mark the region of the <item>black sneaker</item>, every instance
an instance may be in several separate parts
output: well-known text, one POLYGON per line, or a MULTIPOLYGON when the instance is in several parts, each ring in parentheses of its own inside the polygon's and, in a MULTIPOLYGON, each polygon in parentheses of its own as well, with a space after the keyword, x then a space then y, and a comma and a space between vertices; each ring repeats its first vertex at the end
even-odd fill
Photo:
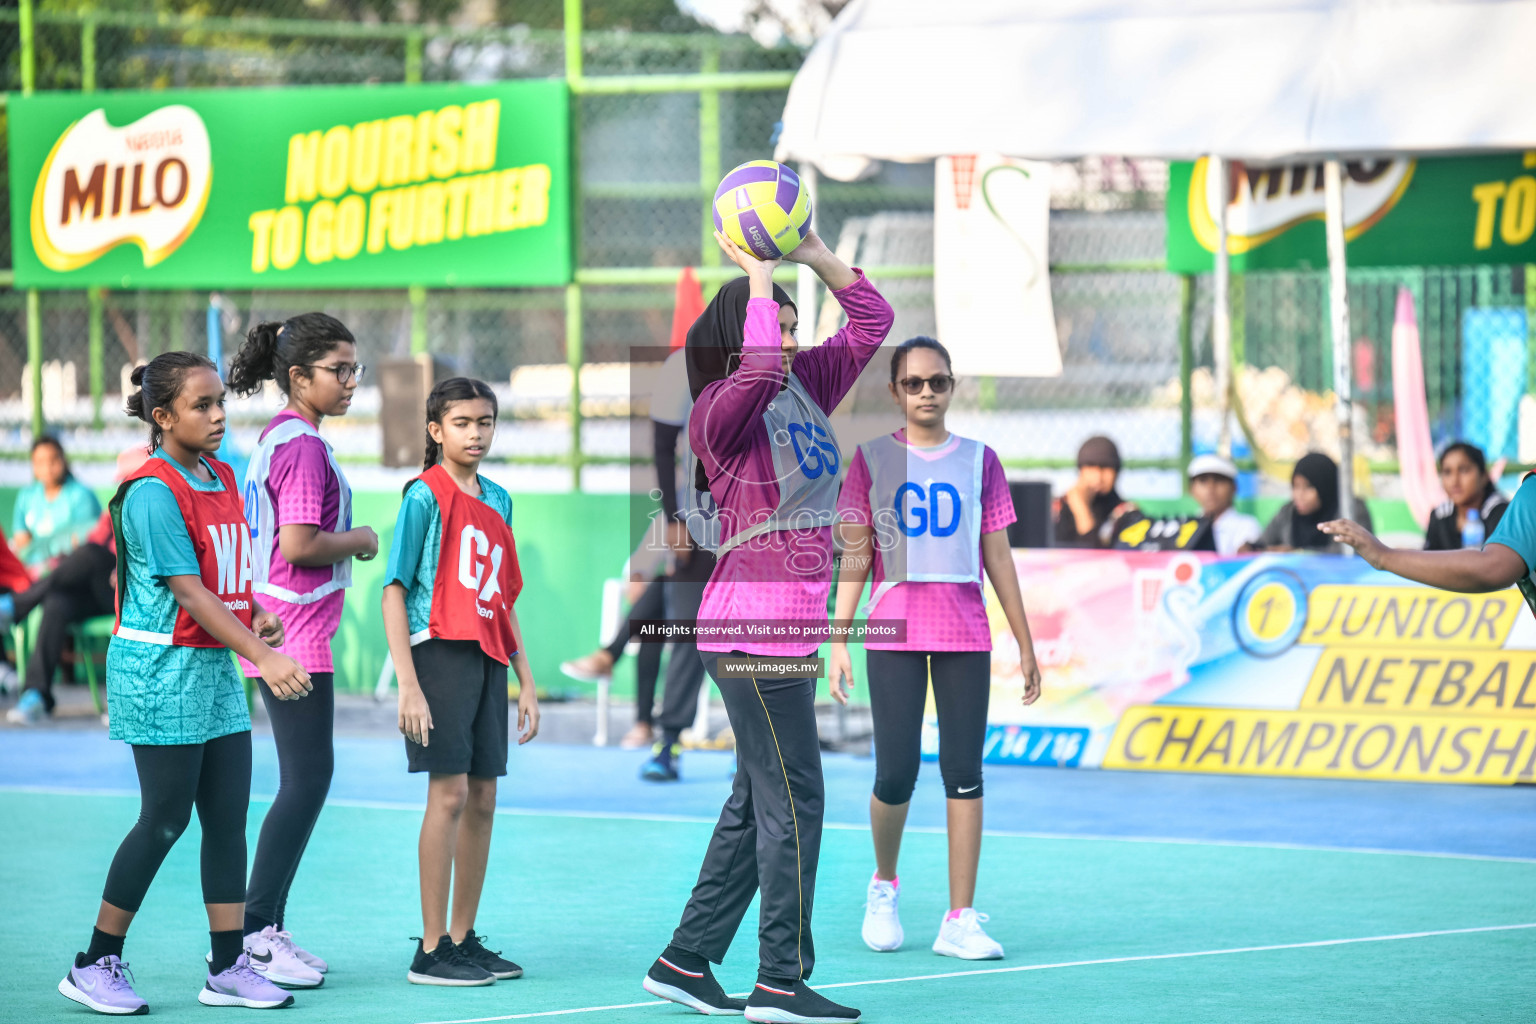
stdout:
POLYGON ((802 981, 788 983, 760 976, 746 1003, 745 1016, 747 1020, 764 1024, 846 1024, 861 1020, 860 1010, 837 1004, 815 992, 802 981))
POLYGON ((521 977, 524 971, 520 966, 500 956, 500 951, 489 951, 483 944, 484 937, 476 934, 471 928, 466 934, 465 938, 457 947, 462 956, 471 963, 489 972, 498 980, 509 980, 521 977))
POLYGON ((672 962, 664 953, 652 966, 643 980, 643 988, 651 994, 687 1007, 707 1015, 741 1015, 747 1005, 746 1001, 727 996, 713 975, 707 962, 698 970, 686 969, 672 962))
POLYGON ((413 984, 462 987, 492 985, 496 980, 495 975, 467 959, 449 937, 444 935, 439 940, 435 949, 430 952, 426 951, 419 936, 415 940, 419 945, 407 978, 413 984))
POLYGON ((640 772, 642 780, 654 782, 674 782, 680 779, 679 767, 681 750, 679 745, 657 744, 654 748, 653 758, 646 762, 640 772))

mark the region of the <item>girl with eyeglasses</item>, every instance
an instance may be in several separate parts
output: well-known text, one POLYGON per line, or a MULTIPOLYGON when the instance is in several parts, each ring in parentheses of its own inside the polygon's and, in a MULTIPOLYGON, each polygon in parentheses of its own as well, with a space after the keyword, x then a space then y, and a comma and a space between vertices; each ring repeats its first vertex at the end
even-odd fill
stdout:
MULTIPOLYGON (((339 627, 345 588, 351 584, 351 559, 373 559, 379 542, 372 528, 352 525, 350 486, 318 428, 325 417, 346 415, 363 372, 352 333, 334 317, 316 312, 255 326, 233 361, 228 381, 233 391, 248 396, 272 379, 288 401, 267 425, 250 460, 243 489, 245 513, 252 529, 255 590, 287 627, 283 651, 309 671, 314 690, 304 701, 280 701, 261 688, 278 753, 281 785, 261 830, 246 897, 243 934, 246 950, 271 957, 265 975, 280 985, 305 989, 322 985, 328 964, 296 944, 286 926, 285 907, 304 849, 326 799, 333 768, 334 693, 331 642, 339 627)), ((258 675, 256 667, 241 659, 247 677, 258 675)))
MULTIPOLYGON (((983 598, 982 571, 990 578, 1018 646, 1025 705, 1039 698, 1041 679, 1005 529, 1016 519, 1007 482, 997 455, 985 444, 950 433, 944 422, 955 384, 948 353, 937 340, 919 335, 895 347, 889 392, 905 417, 905 428, 862 445, 851 461, 837 509, 842 547, 835 620, 844 627, 855 619, 905 621, 905 636, 896 642, 865 640, 877 772, 870 807, 876 866, 868 887, 862 939, 874 951, 896 951, 904 940, 898 913, 898 853, 919 767, 922 725, 930 677, 938 716, 940 771, 946 793, 949 848, 949 907, 932 948, 941 955, 973 960, 1002 958, 1004 949, 981 928, 987 918, 973 909, 982 831, 982 766, 991 684, 991 634, 983 598), (859 600, 871 571, 874 584, 869 602, 859 611, 859 600)), ((854 680, 846 641, 834 638, 827 667, 832 696, 845 705, 854 680)))

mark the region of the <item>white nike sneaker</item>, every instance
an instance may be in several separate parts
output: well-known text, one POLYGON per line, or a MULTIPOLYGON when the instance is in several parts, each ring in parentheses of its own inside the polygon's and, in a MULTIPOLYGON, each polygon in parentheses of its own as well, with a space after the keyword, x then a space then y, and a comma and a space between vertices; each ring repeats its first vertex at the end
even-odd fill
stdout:
POLYGON ((866 911, 862 928, 862 937, 867 946, 874 951, 896 951, 902 944, 904 935, 898 914, 898 889, 894 883, 874 876, 870 881, 867 893, 866 911))
POLYGON ((979 913, 971 908, 964 908, 956 918, 946 917, 941 924, 940 932, 932 948, 935 953, 967 960, 1003 959, 1004 955, 1003 947, 982 930, 981 923, 989 920, 988 915, 979 913))
POLYGON ((325 978, 297 956, 288 934, 269 925, 260 931, 244 936, 244 947, 253 968, 274 984, 290 988, 313 988, 322 985, 325 978))
POLYGON ((282 945, 285 950, 291 953, 300 961, 317 973, 324 975, 328 972, 328 965, 326 961, 298 946, 294 941, 290 932, 282 929, 274 929, 273 934, 273 940, 282 945))

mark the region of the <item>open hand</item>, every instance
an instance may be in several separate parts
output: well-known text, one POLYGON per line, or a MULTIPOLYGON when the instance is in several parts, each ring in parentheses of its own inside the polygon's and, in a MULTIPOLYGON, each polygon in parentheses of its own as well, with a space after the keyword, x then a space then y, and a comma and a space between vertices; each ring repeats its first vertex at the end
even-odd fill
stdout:
POLYGON ((433 726, 430 711, 424 696, 419 686, 400 690, 398 700, 398 727, 403 736, 422 747, 429 746, 429 734, 433 726))
POLYGON ((851 667, 851 660, 846 644, 838 643, 832 645, 829 652, 828 673, 829 686, 832 697, 840 704, 847 705, 854 683, 851 667))
POLYGON ((518 706, 517 728, 519 733, 518 744, 523 745, 537 736, 540 722, 540 711, 534 686, 531 682, 521 685, 517 702, 518 706))
POLYGON ((1042 675, 1037 663, 1031 643, 1020 643, 1020 668, 1024 683, 1022 702, 1026 706, 1034 703, 1039 698, 1041 693, 1042 675))
POLYGON ((1374 568, 1380 569, 1386 554, 1389 549, 1368 530, 1359 524, 1347 519, 1341 519, 1319 524, 1318 529, 1338 541, 1355 549, 1364 560, 1374 568))
POLYGON ((714 234, 718 244, 728 257, 752 279, 763 278, 771 283, 772 275, 779 265, 779 260, 761 260, 748 251, 741 248, 723 233, 717 230, 714 234))
POLYGON ((296 700, 305 697, 312 689, 309 674, 293 658, 271 650, 256 666, 274 696, 281 700, 296 700))
POLYGON ((808 265, 812 264, 829 251, 825 244, 813 230, 807 232, 806 236, 791 252, 784 254, 783 259, 789 262, 808 265))

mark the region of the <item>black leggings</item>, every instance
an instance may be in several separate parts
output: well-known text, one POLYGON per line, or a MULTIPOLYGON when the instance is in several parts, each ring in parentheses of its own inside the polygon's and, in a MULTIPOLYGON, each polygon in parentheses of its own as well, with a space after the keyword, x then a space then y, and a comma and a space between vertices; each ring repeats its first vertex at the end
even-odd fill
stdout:
POLYGON ((287 701, 276 699, 264 682, 256 680, 276 742, 280 773, 279 789, 261 828, 246 895, 246 934, 273 924, 282 929, 288 894, 314 826, 324 806, 334 767, 333 731, 334 721, 333 672, 311 673, 312 692, 299 700, 287 701))
POLYGON ((26 666, 26 688, 38 691, 50 713, 56 703, 52 693, 52 682, 73 624, 93 616, 111 614, 114 610, 114 592, 110 584, 110 576, 116 565, 115 555, 103 546, 87 542, 71 552, 50 572, 26 590, 14 596, 15 619, 22 622, 40 604, 43 610, 36 643, 26 666))
POLYGON ((187 826, 195 805, 202 830, 201 875, 204 903, 237 904, 244 900, 246 864, 246 826, 252 763, 250 731, 242 731, 198 744, 132 747, 141 789, 141 814, 119 847, 108 873, 102 899, 125 911, 136 912, 165 857, 187 826))
POLYGON ((866 653, 876 761, 875 797, 887 805, 907 804, 915 789, 920 763, 922 722, 931 670, 940 737, 939 766, 946 794, 949 799, 978 799, 982 797, 982 768, 991 682, 990 651, 928 652, 870 650, 866 653))
MULTIPOLYGON (((659 675, 661 657, 665 642, 651 642, 641 641, 636 659, 636 722, 649 725, 653 721, 656 685, 659 675)), ((615 662, 619 661, 630 639, 630 620, 661 620, 664 616, 664 591, 662 578, 658 577, 649 582, 606 648, 615 662)))

